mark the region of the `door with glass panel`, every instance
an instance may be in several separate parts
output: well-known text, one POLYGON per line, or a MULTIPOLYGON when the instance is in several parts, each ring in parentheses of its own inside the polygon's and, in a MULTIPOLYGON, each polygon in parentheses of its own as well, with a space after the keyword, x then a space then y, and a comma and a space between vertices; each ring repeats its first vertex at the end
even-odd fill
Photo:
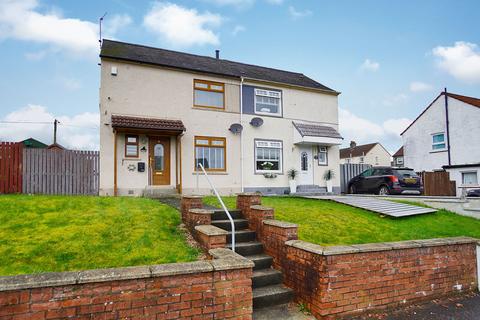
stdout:
POLYGON ((149 153, 149 157, 151 177, 151 185, 170 185, 170 137, 150 137, 149 153))

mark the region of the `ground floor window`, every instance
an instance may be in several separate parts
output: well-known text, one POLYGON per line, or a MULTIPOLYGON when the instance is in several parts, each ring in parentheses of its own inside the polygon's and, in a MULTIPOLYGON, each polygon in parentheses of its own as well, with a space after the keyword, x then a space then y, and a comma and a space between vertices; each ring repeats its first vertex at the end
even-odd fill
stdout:
POLYGON ((139 139, 138 135, 125 135, 125 157, 133 157, 137 158, 138 157, 139 145, 139 139))
POLYGON ((323 146, 319 146, 318 149, 318 164, 321 165, 326 165, 328 164, 328 160, 327 147, 323 146))
POLYGON ((199 168, 199 163, 201 163, 207 171, 226 171, 226 138, 220 137, 211 137, 197 136, 194 138, 195 158, 195 169, 199 168))
POLYGON ((478 179, 476 170, 471 172, 462 172, 462 184, 465 185, 477 185, 478 183, 478 179))
POLYGON ((255 140, 255 168, 256 172, 262 173, 267 172, 274 173, 278 173, 282 171, 282 148, 283 146, 281 141, 259 140, 255 140))

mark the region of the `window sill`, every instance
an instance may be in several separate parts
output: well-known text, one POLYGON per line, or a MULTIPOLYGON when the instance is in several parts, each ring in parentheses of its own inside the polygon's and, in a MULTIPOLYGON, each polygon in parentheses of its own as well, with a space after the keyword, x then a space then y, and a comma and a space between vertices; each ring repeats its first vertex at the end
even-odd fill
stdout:
POLYGON ((258 172, 259 171, 255 172, 255 175, 273 174, 279 175, 283 175, 283 172, 276 172, 272 171, 258 172))
POLYGON ((255 112, 254 110, 254 115, 261 116, 270 117, 279 118, 283 118, 283 114, 275 114, 267 113, 263 113, 255 112))
MULTIPOLYGON (((228 172, 216 171, 207 171, 207 173, 209 176, 212 175, 226 175, 230 174, 228 172)), ((204 173, 202 172, 194 172, 196 171, 192 172, 192 175, 204 175, 204 173)))
POLYGON ((214 107, 204 106, 195 106, 195 105, 191 108, 193 109, 206 110, 215 111, 226 112, 225 107, 223 108, 214 107))
POLYGON ((129 161, 142 161, 142 159, 137 157, 125 157, 121 160, 126 161, 124 160, 129 161))
POLYGON ((449 150, 445 149, 440 149, 438 150, 432 150, 428 153, 433 153, 446 152, 449 150))

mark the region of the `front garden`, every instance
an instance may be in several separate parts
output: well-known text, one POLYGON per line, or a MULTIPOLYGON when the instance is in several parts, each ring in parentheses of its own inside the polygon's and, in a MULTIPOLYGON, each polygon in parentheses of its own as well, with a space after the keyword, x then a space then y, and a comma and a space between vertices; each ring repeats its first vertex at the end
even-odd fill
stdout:
MULTIPOLYGON (((463 236, 480 238, 480 220, 462 216, 446 210, 440 210, 436 213, 395 219, 364 210, 331 201, 288 197, 262 197, 262 205, 273 207, 275 211, 275 219, 286 221, 298 224, 298 231, 299 239, 322 245, 342 245, 422 239, 463 236)), ((236 202, 236 197, 224 197, 223 199, 228 208, 235 208, 236 202)), ((214 197, 206 197, 203 202, 219 207, 218 200, 214 197)))
POLYGON ((184 233, 178 229, 180 218, 178 211, 157 201, 140 198, 73 196, 50 196, 4 195, 0 197, 0 276, 55 271, 64 271, 181 262, 197 260, 198 251, 187 244, 184 233))

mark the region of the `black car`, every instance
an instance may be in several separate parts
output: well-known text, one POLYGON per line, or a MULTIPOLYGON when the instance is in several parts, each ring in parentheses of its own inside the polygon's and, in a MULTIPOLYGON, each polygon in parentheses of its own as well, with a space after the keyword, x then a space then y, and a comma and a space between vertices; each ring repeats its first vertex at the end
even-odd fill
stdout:
POLYGON ((366 193, 383 195, 394 194, 415 194, 420 195, 423 191, 423 185, 420 177, 415 173, 413 169, 406 168, 384 167, 374 167, 364 171, 360 175, 356 176, 349 181, 348 188, 348 193, 366 193))
POLYGON ((472 189, 467 192, 467 197, 480 197, 480 189, 472 189))

